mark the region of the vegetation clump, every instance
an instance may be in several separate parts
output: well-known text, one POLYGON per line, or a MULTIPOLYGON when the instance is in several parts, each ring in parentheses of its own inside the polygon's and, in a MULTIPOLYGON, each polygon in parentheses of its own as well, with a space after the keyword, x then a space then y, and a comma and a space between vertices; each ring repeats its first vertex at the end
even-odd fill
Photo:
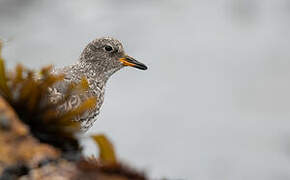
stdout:
POLYGON ((98 179, 109 180, 113 177, 121 177, 124 179, 146 180, 145 175, 137 172, 121 164, 116 157, 114 147, 105 135, 99 134, 91 137, 99 148, 99 157, 85 158, 82 154, 82 149, 76 136, 80 131, 80 123, 72 120, 77 116, 81 115, 95 106, 97 101, 94 97, 89 98, 74 109, 69 111, 60 113, 57 107, 63 103, 75 93, 82 93, 88 89, 88 81, 84 78, 77 84, 70 84, 66 91, 65 96, 61 101, 54 103, 50 102, 48 98, 49 87, 65 79, 63 75, 55 75, 51 73, 52 66, 48 66, 41 69, 39 73, 19 65, 12 71, 7 71, 5 67, 5 62, 1 55, 1 51, 2 45, 0 40, 0 141, 0 179, 16 179, 20 177, 24 177, 28 179, 56 179, 60 177, 67 179, 98 179), (9 109, 3 99, 12 107, 9 109), (17 117, 13 115, 12 108, 17 115, 17 117), (48 172, 52 171, 48 176, 48 172), (8 158, 14 155, 12 158, 8 158), (71 173, 65 173, 66 171, 71 173))

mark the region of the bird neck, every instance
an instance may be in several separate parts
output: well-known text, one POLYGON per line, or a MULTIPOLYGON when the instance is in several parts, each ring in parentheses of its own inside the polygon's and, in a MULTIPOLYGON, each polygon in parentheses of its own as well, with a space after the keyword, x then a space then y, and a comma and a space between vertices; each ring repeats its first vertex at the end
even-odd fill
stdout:
POLYGON ((73 65, 72 64, 73 67, 69 69, 74 69, 74 73, 73 71, 74 76, 78 76, 79 80, 81 78, 83 78, 79 76, 82 75, 87 78, 90 88, 91 93, 99 97, 100 98, 104 94, 105 90, 106 83, 110 76, 120 69, 121 68, 106 69, 102 66, 99 66, 91 63, 80 61, 73 65))
POLYGON ((111 75, 110 73, 106 73, 106 70, 101 66, 95 65, 92 63, 80 61, 78 63, 74 65, 79 73, 83 74, 88 80, 94 80, 95 82, 106 83, 109 78, 111 75))

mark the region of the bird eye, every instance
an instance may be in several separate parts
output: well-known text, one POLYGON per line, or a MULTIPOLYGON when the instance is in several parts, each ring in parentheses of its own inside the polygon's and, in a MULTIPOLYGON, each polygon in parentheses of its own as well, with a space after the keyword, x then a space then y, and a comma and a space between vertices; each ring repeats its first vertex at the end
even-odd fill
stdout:
POLYGON ((104 47, 105 50, 109 52, 111 52, 113 49, 113 47, 108 45, 104 47))

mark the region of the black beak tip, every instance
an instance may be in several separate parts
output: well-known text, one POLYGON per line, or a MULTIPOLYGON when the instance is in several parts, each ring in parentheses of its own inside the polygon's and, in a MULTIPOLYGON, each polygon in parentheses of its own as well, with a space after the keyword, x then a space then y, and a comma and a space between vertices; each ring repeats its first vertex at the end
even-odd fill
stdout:
POLYGON ((142 70, 147 70, 148 69, 146 65, 145 64, 142 68, 142 70))
POLYGON ((126 61, 134 65, 130 65, 132 66, 139 69, 143 70, 147 70, 148 69, 146 65, 140 62, 139 62, 133 58, 129 56, 127 56, 126 59, 126 61))
POLYGON ((148 69, 146 65, 142 64, 138 64, 133 67, 135 67, 142 70, 147 70, 148 69))

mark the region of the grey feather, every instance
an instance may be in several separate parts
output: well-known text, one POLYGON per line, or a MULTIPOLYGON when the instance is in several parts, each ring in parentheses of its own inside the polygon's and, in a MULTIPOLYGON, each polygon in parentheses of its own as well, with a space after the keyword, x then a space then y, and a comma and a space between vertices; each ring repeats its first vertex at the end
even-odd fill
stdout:
POLYGON ((93 96, 97 98, 97 103, 95 108, 80 116, 77 117, 73 120, 81 122, 81 131, 87 131, 91 127, 97 118, 104 100, 105 89, 106 83, 110 76, 125 66, 119 59, 126 56, 121 43, 117 40, 113 38, 107 37, 94 40, 85 47, 78 61, 73 65, 67 66, 63 68, 55 69, 51 72, 54 74, 64 74, 65 76, 64 81, 62 81, 49 88, 49 98, 51 102, 56 103, 60 101, 64 98, 64 94, 70 83, 73 82, 78 83, 83 77, 87 78, 89 85, 89 90, 83 93, 79 94, 74 94, 66 101, 58 107, 60 112, 66 112, 80 105, 83 101, 89 97, 93 96), (109 52, 110 48, 105 48, 109 46, 113 48, 109 52))

